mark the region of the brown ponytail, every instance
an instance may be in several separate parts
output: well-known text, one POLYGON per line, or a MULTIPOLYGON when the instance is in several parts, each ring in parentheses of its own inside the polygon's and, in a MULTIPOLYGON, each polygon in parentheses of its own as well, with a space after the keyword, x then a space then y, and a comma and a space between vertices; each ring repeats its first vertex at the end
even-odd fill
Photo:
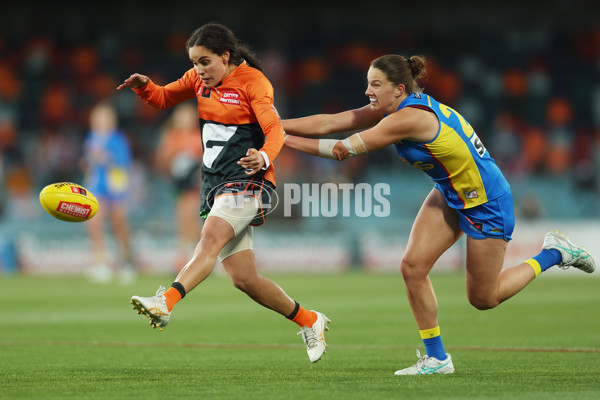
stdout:
POLYGON ((407 59, 399 55, 392 54, 382 56, 372 61, 371 67, 376 68, 383 72, 389 81, 395 85, 404 84, 406 93, 409 94, 422 91, 417 82, 417 80, 423 77, 426 71, 426 59, 420 55, 414 55, 407 59))

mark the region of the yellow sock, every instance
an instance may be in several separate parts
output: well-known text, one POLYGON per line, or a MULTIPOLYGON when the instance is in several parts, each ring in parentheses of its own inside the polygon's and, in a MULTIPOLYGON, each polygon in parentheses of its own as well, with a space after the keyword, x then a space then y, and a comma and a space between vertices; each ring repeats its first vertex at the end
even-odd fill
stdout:
POLYGON ((541 272, 542 272, 541 267, 538 261, 532 258, 525 261, 523 262, 527 263, 533 270, 536 278, 541 272))

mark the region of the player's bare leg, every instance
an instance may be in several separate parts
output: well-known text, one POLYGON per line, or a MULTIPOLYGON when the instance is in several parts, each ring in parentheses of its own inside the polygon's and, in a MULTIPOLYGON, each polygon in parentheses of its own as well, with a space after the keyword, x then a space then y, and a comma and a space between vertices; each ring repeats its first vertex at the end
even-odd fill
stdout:
POLYGON ((200 241, 195 250, 193 257, 180 272, 171 288, 167 290, 161 286, 154 296, 147 297, 133 296, 131 300, 134 309, 148 317, 150 326, 163 328, 169 323, 171 311, 175 303, 208 277, 214 267, 218 254, 222 249, 234 236, 234 231, 230 224, 219 217, 209 216, 206 221, 200 241))
POLYGON ((328 330, 328 323, 331 322, 324 314, 317 311, 309 311, 302 308, 284 292, 282 288, 269 279, 258 274, 253 250, 243 250, 228 257, 221 262, 228 273, 234 286, 245 293, 256 302, 292 320, 302 327, 300 333, 307 347, 307 353, 311 362, 318 362, 326 351, 327 345, 324 338, 324 331, 328 330), (300 315, 290 318, 294 311, 298 312, 301 308, 300 315))
POLYGON ((105 218, 108 211, 103 208, 105 207, 99 207, 95 217, 87 221, 87 229, 93 251, 95 264, 89 272, 89 276, 92 281, 100 283, 107 283, 113 278, 113 271, 109 264, 109 262, 106 250, 106 240, 104 230, 105 218))
POLYGON ((475 239, 467 237, 466 283, 467 295, 470 303, 478 309, 484 310, 493 308, 522 290, 535 276, 532 269, 528 264, 522 263, 514 267, 502 271, 507 243, 504 239, 475 239))
POLYGON ((434 290, 428 275, 438 258, 459 239, 462 233, 459 227, 457 212, 449 207, 439 191, 434 188, 428 196, 420 210, 413 225, 405 254, 402 261, 401 270, 405 284, 409 303, 427 351, 423 357, 417 349, 417 355, 419 359, 415 365, 396 371, 394 375, 441 374, 450 374, 454 372, 454 368, 451 356, 445 352, 442 342, 437 316, 437 302, 434 290))
POLYGON ((459 227, 457 212, 448 207, 440 192, 434 189, 428 196, 420 210, 413 225, 405 254, 402 260, 401 271, 405 284, 409 302, 419 330, 428 329, 438 325, 437 314, 437 302, 434 290, 428 275, 438 258, 460 238, 462 232, 459 227))
POLYGON ((234 286, 245 293, 256 302, 287 317, 291 314, 295 307, 295 301, 290 298, 279 286, 269 279, 258 274, 255 261, 254 252, 251 250, 244 250, 228 257, 222 261, 223 266, 229 275, 234 286))
POLYGON ((219 253, 223 248, 234 236, 234 230, 228 222, 218 217, 209 216, 206 221, 202 230, 201 238, 195 250, 192 258, 183 268, 178 275, 174 282, 180 282, 188 293, 209 276, 213 269, 219 253))

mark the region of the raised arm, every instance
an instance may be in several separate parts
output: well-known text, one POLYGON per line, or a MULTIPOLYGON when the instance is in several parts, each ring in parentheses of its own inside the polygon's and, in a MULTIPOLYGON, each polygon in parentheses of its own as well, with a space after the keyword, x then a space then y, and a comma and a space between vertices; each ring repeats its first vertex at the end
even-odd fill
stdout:
POLYGON ((383 118, 383 114, 372 110, 368 104, 367 106, 334 114, 319 114, 293 119, 284 119, 282 122, 284 130, 290 135, 310 137, 350 131, 354 130, 365 129, 375 125, 383 118))
POLYGON ((156 85, 149 77, 137 73, 133 74, 117 87, 117 91, 126 88, 130 88, 147 103, 156 108, 165 109, 172 107, 175 105, 195 97, 195 91, 192 81, 195 71, 192 69, 187 71, 185 75, 181 78, 164 86, 156 85))

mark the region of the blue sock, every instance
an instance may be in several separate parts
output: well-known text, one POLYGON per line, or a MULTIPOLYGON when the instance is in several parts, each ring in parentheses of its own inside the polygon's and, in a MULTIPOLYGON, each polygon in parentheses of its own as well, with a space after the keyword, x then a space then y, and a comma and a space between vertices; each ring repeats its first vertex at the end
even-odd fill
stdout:
POLYGON ((430 338, 422 339, 425 346, 427 355, 430 357, 434 357, 439 360, 446 360, 446 353, 440 335, 430 338))
POLYGON ((552 249, 543 249, 539 254, 533 257, 539 264, 542 272, 553 266, 561 263, 562 259, 562 255, 558 250, 552 249))

